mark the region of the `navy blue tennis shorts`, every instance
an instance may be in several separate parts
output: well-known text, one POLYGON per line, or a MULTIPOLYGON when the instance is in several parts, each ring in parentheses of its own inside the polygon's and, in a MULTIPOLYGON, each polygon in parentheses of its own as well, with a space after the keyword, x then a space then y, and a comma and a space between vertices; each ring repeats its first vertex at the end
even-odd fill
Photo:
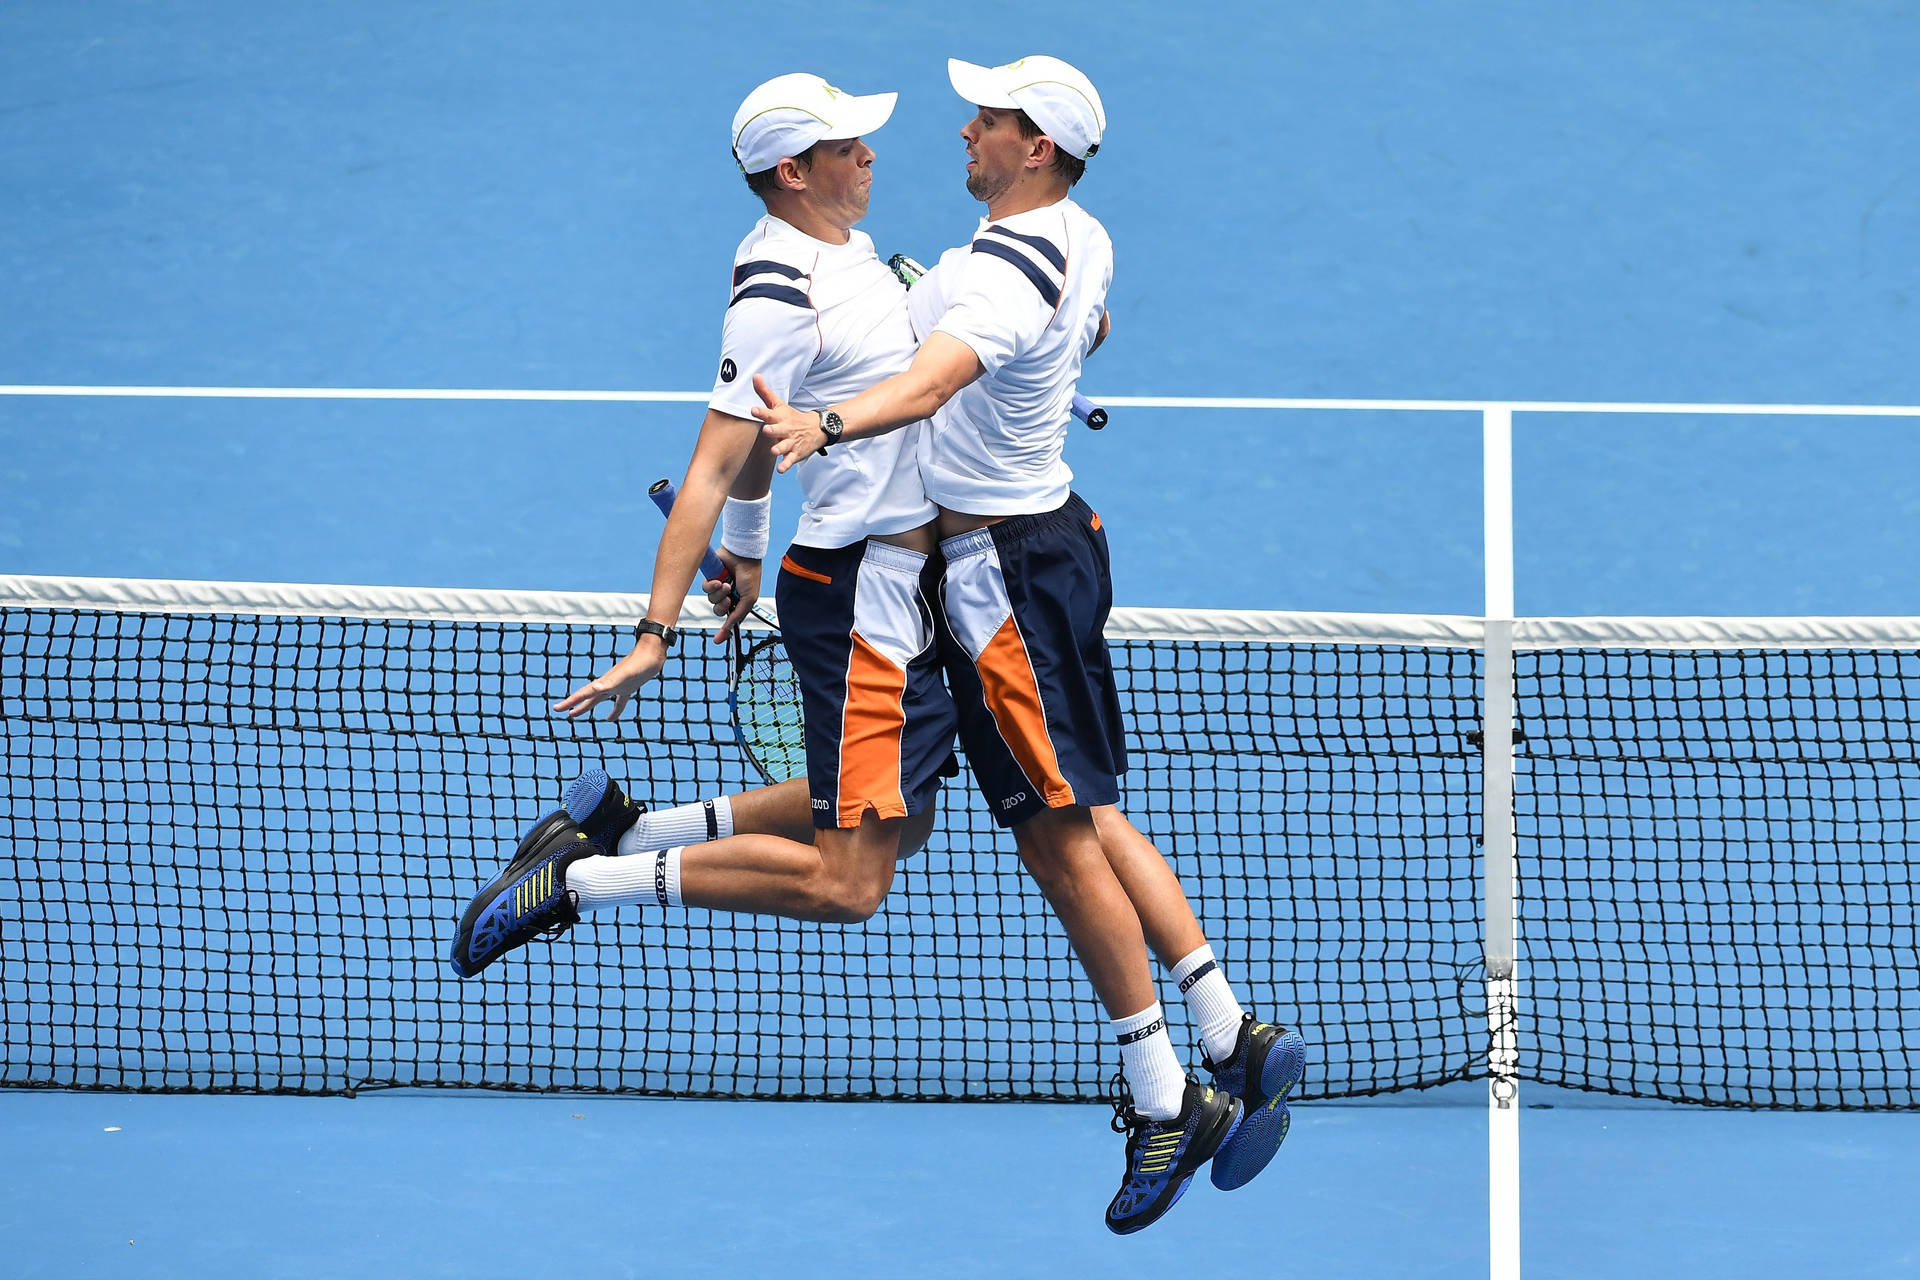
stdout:
POLYGON ((984 797, 999 826, 1012 828, 1046 808, 1116 804, 1127 757, 1119 698, 1103 631, 1113 601, 1108 543, 1099 518, 1077 494, 1052 513, 1018 516, 942 542, 943 659, 959 718, 960 739, 984 797))
POLYGON ((937 571, 924 554, 883 542, 864 540, 843 548, 822 549, 792 544, 782 559, 775 593, 783 639, 801 688, 811 809, 815 828, 857 828, 868 811, 887 819, 922 813, 935 801, 953 748, 956 725, 955 707, 943 681, 931 598, 937 571))

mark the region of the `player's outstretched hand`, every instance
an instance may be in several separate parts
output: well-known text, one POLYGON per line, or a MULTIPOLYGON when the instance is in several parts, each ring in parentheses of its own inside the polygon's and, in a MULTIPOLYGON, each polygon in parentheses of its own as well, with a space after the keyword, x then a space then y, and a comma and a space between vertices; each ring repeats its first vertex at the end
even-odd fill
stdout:
POLYGON ((818 413, 798 411, 775 394, 761 375, 755 374, 752 385, 766 406, 752 408, 753 415, 763 423, 762 434, 768 441, 776 461, 776 470, 782 473, 819 450, 826 442, 818 413))
POLYGON ((717 554, 731 572, 731 579, 710 579, 704 583, 705 592, 715 614, 725 619, 713 637, 713 643, 720 644, 727 640, 760 597, 763 564, 762 560, 737 557, 723 548, 717 554))
POLYGON ((577 720, 602 702, 610 702, 610 710, 604 719, 615 720, 621 716, 633 695, 660 673, 665 661, 665 649, 653 637, 643 637, 633 650, 597 679, 582 686, 552 706, 554 710, 577 720))

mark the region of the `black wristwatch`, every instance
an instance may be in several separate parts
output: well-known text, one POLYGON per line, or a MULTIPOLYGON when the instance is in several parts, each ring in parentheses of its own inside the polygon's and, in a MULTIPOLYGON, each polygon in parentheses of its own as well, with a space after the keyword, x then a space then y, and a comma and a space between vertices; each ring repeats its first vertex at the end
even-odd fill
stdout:
POLYGON ((640 635, 650 634, 657 635, 662 639, 664 647, 670 651, 679 637, 678 629, 650 619, 644 619, 636 625, 636 642, 640 635))
POLYGON ((820 428, 827 439, 817 452, 824 454, 830 446, 839 442, 844 430, 844 422, 835 410, 827 409, 821 413, 821 421, 820 428))

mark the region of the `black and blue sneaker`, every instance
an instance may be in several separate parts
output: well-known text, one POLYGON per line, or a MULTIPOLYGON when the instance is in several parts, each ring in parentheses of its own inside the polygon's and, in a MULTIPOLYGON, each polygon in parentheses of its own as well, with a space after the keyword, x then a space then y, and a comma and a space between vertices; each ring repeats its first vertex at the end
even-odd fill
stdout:
POLYGON ((564 810, 554 810, 539 821, 522 838, 505 870, 477 894, 465 909, 448 958, 455 974, 465 979, 475 976, 496 959, 540 935, 558 936, 580 920, 573 896, 565 886, 565 870, 573 861, 600 851, 564 810))
POLYGON ((1123 1081, 1116 1080, 1113 1129, 1127 1135, 1124 1183, 1106 1210, 1106 1225, 1116 1234, 1131 1234, 1152 1224, 1173 1207, 1185 1191, 1196 1171, 1228 1141, 1240 1122, 1241 1104, 1234 1096, 1191 1080, 1186 1084, 1181 1112, 1173 1119, 1157 1120, 1144 1117, 1133 1109, 1123 1081))
POLYGON ((605 854, 618 854, 619 839, 635 824, 644 809, 629 799, 603 769, 594 768, 582 773, 568 788, 562 802, 568 815, 605 854))
POLYGON ((1286 1097, 1302 1078, 1305 1064, 1305 1043, 1299 1032, 1258 1022, 1250 1015, 1244 1015, 1235 1049, 1224 1063, 1217 1065, 1202 1057, 1218 1088, 1239 1098, 1246 1109, 1240 1127, 1222 1143, 1212 1165, 1211 1180, 1218 1189, 1231 1191, 1248 1183, 1266 1167, 1286 1136, 1291 1123, 1286 1097))

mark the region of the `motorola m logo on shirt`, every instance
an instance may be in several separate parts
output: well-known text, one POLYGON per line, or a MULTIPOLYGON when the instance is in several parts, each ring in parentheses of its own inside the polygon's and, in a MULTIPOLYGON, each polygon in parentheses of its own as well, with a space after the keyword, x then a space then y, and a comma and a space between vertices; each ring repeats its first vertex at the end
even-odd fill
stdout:
POLYGON ((737 368, 734 362, 729 358, 723 358, 720 367, 720 377, 722 382, 729 383, 733 381, 737 375, 737 368))

